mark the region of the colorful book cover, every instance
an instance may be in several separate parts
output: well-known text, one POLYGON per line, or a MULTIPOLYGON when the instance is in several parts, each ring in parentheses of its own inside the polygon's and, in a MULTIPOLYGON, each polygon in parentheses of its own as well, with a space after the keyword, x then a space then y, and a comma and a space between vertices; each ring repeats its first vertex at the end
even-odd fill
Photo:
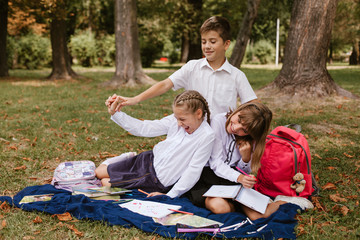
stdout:
POLYGON ((19 204, 23 204, 35 202, 44 201, 50 201, 52 199, 53 195, 54 194, 45 194, 41 195, 34 195, 24 196, 19 203, 19 204))

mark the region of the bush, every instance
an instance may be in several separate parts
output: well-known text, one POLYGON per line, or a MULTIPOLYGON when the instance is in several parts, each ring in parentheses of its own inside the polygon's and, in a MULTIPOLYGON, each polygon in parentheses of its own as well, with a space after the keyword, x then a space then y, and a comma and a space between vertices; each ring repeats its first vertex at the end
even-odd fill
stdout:
POLYGON ((92 66, 97 63, 97 57, 96 59, 97 54, 96 41, 94 36, 95 35, 88 31, 87 31, 80 33, 73 36, 71 38, 69 46, 70 52, 73 58, 74 58, 74 62, 78 61, 78 62, 81 66, 88 67, 92 66))
POLYGON ((161 42, 154 36, 144 36, 146 37, 141 37, 140 42, 140 50, 142 66, 146 68, 147 67, 151 67, 151 66, 155 59, 159 58, 164 46, 165 45, 161 42))
POLYGON ((11 69, 14 67, 14 62, 18 62, 17 61, 16 57, 17 55, 16 49, 18 49, 17 42, 14 38, 15 37, 7 36, 7 43, 6 47, 7 59, 8 68, 11 69))
POLYGON ((15 60, 20 67, 25 67, 28 69, 37 69, 48 65, 51 61, 51 44, 49 39, 38 35, 33 34, 29 34, 20 38, 16 45, 12 45, 17 48, 17 51, 10 53, 12 59, 17 56, 15 60))
POLYGON ((116 51, 115 42, 115 35, 104 35, 96 41, 97 54, 97 61, 100 65, 105 66, 114 66, 115 60, 116 51))
POLYGON ((253 51, 254 51, 254 55, 258 58, 261 64, 266 64, 272 62, 275 58, 275 49, 273 45, 269 41, 265 40, 261 40, 255 43, 253 51))

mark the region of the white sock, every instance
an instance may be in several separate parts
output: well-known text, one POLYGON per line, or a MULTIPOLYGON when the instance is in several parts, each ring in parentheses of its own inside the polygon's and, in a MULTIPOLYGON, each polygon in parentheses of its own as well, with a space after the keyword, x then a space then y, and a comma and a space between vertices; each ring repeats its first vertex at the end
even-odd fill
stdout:
POLYGON ((128 153, 124 153, 118 156, 106 159, 105 161, 100 164, 108 165, 107 166, 113 163, 114 163, 128 159, 133 157, 138 154, 135 152, 126 152, 128 153))

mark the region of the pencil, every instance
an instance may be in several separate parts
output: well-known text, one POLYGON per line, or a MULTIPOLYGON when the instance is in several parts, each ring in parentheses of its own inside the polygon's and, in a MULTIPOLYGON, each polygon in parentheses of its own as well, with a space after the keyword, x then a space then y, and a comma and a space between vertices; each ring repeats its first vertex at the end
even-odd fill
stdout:
POLYGON ((148 196, 150 194, 140 189, 138 189, 138 191, 147 195, 148 196))
POLYGON ((193 213, 183 211, 172 209, 168 209, 175 212, 182 213, 190 215, 193 215, 193 213))
POLYGON ((251 176, 249 175, 238 167, 236 167, 237 169, 238 170, 242 173, 246 175, 247 176, 255 178, 256 181, 256 177, 255 176, 251 176))

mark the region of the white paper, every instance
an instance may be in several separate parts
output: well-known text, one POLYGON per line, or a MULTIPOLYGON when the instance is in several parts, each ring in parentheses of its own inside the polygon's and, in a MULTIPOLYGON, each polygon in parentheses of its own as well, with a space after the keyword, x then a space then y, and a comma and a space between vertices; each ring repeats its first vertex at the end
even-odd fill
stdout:
POLYGON ((136 200, 136 199, 127 203, 119 204, 120 207, 126 208, 132 211, 140 214, 149 217, 162 218, 174 212, 169 209, 173 209, 178 210, 182 207, 178 205, 173 205, 156 202, 150 201, 146 201, 136 200))
POLYGON ((207 197, 213 197, 230 198, 235 198, 237 195, 242 186, 240 185, 214 185, 202 196, 207 197))
POLYGON ((250 208, 263 214, 265 213, 270 198, 267 196, 260 193, 255 190, 247 188, 243 188, 235 199, 236 200, 241 203, 250 208))

